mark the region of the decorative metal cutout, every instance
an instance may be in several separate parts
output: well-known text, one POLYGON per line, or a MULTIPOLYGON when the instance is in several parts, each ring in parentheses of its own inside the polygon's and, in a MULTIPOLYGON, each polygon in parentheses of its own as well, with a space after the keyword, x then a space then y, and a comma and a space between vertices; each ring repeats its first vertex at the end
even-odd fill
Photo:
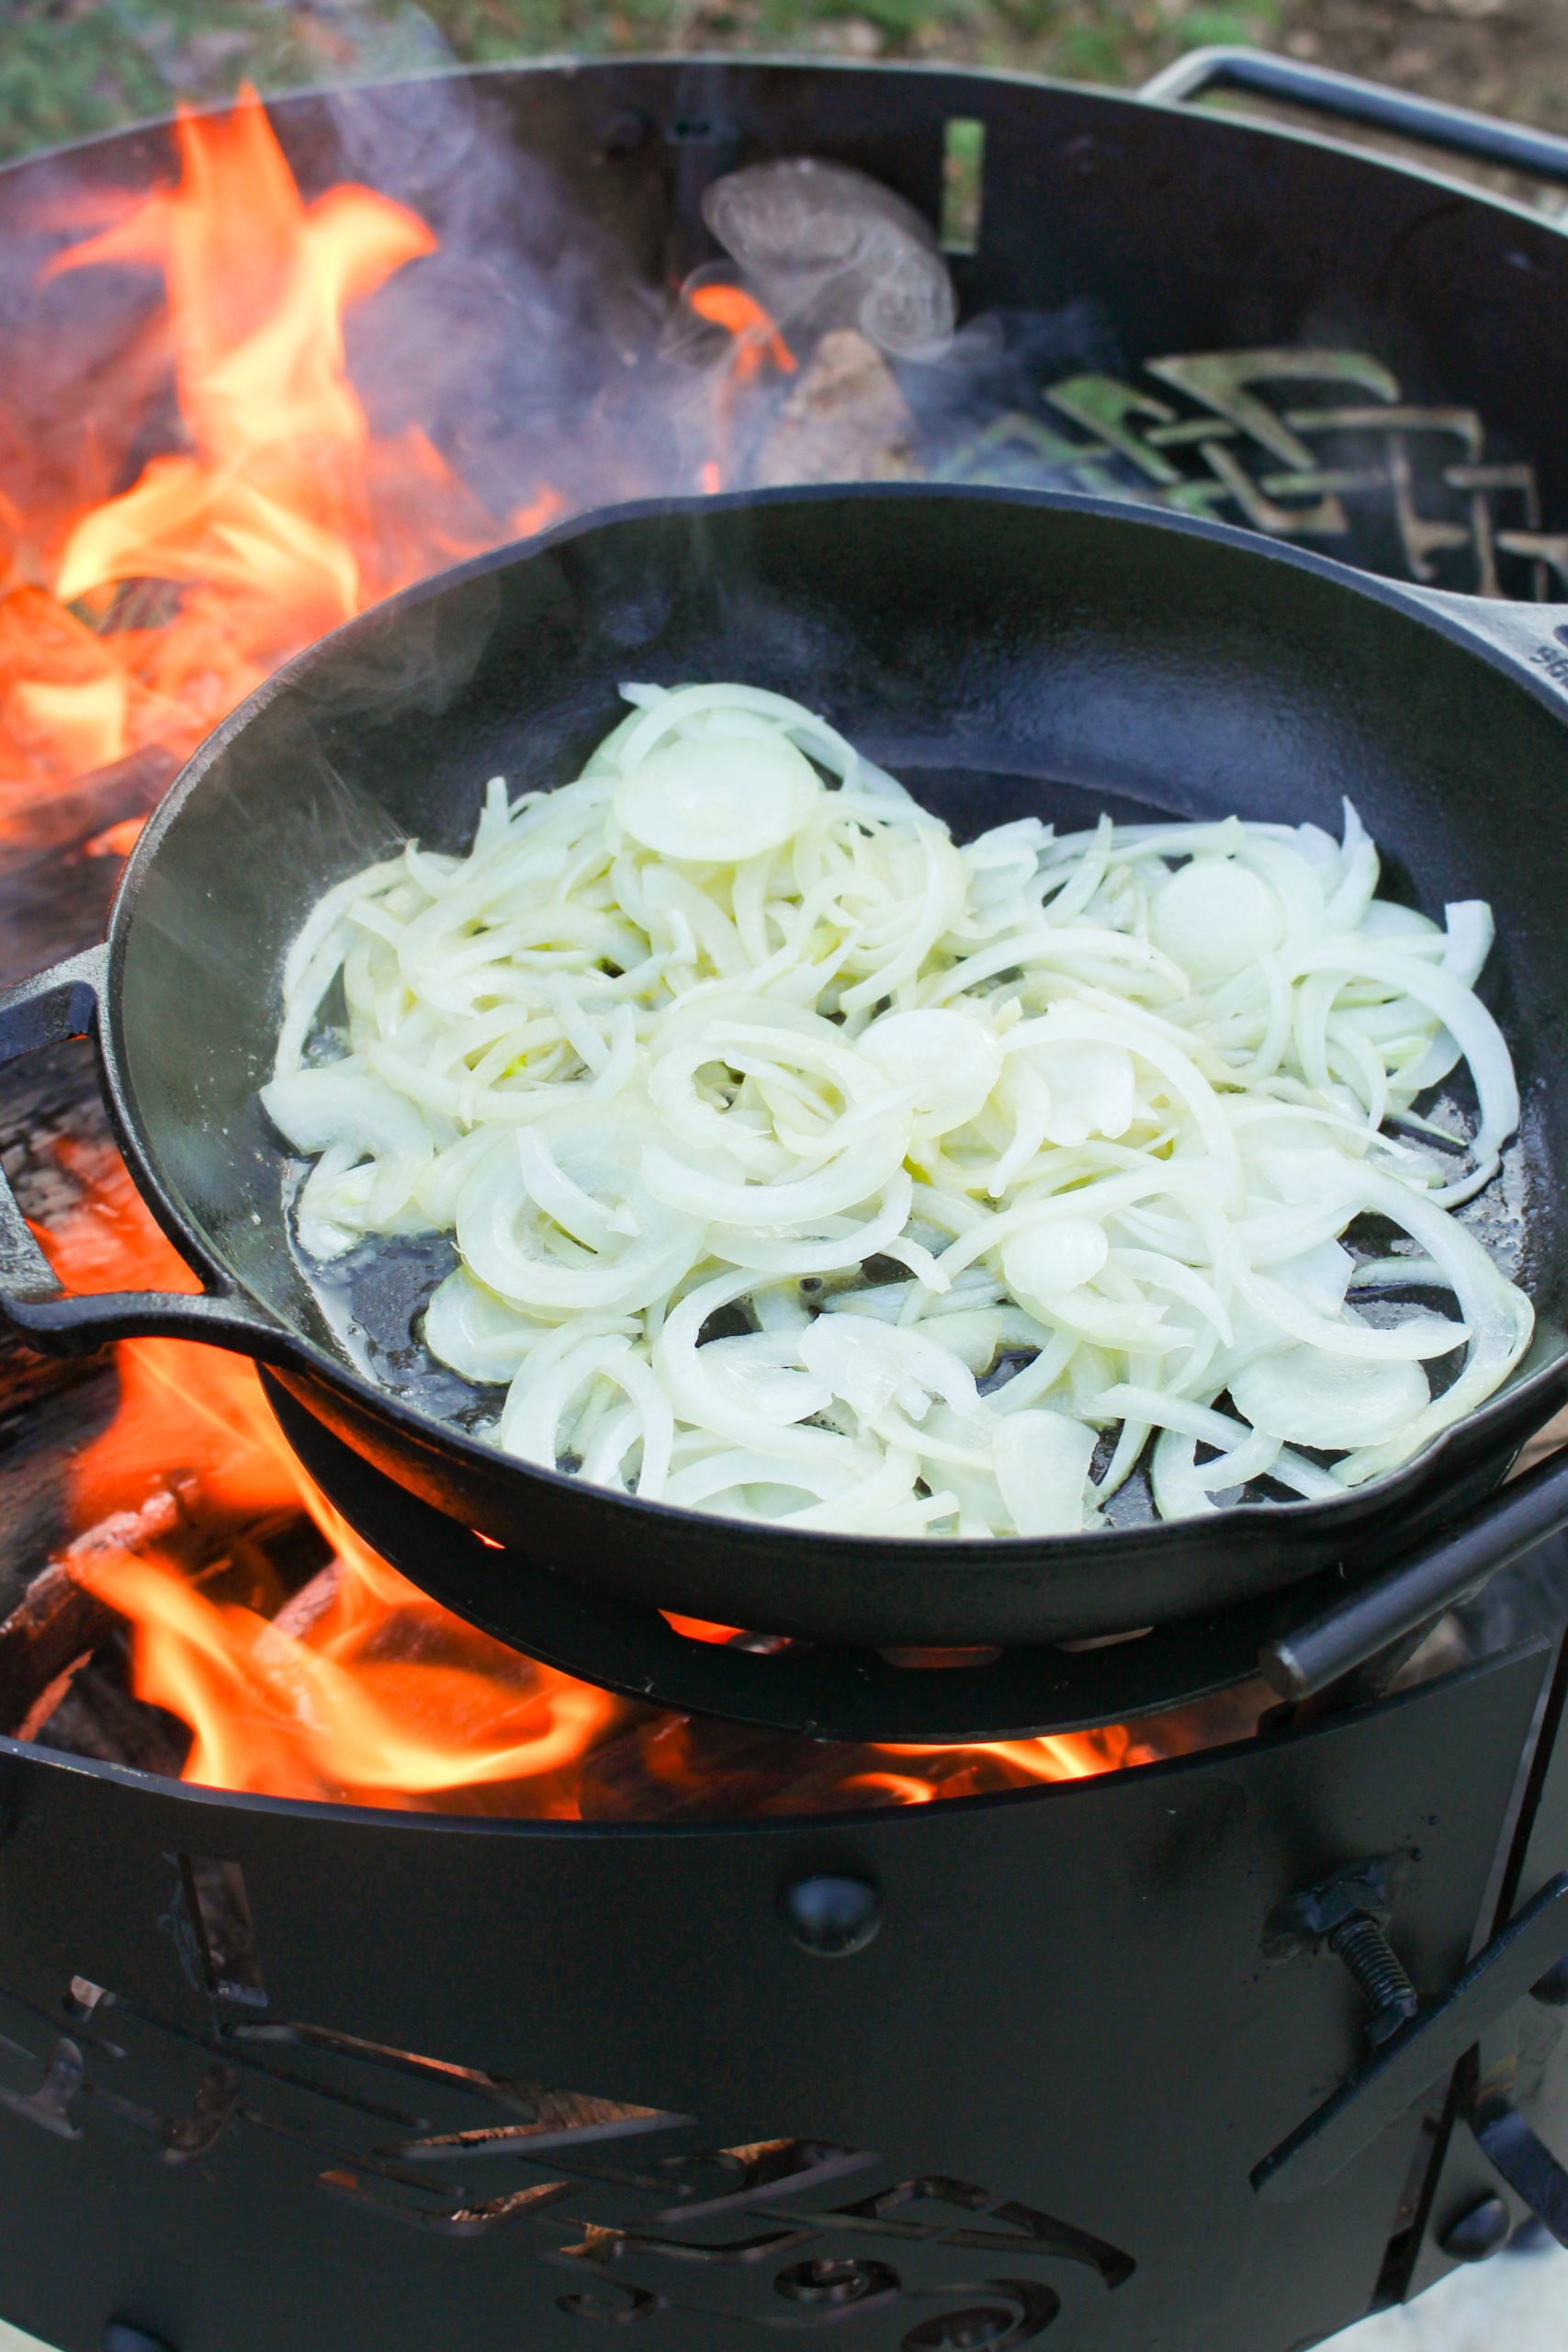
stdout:
POLYGON ((1313 544, 1380 570, 1487 596, 1541 600, 1568 593, 1568 534, 1543 530, 1536 468, 1490 456, 1484 422, 1473 409, 1406 402, 1397 378, 1371 355, 1342 349, 1264 348, 1166 356, 1145 363, 1146 386, 1102 374, 1081 374, 1044 389, 1045 416, 1014 409, 993 420, 942 470, 960 481, 1018 480, 1020 467, 1070 489, 1138 500, 1313 544))
POLYGON ((224 1999, 259 2007, 266 2007, 266 1996, 243 1871, 237 1863, 219 1859, 181 1854, 178 1862, 186 1913, 197 1934, 202 1966, 209 1989, 224 1999))
POLYGON ((79 2141, 100 2128, 135 2135, 172 2165, 199 2163, 227 2132, 260 2129, 298 2147, 322 2191, 457 2242, 508 2231, 521 2253, 542 2264, 558 2310, 586 2324, 634 2324, 667 2312, 789 2336, 830 2328, 854 2352, 1016 2352, 1045 2335, 1079 2281, 1093 2295, 1116 2290, 1135 2267, 1122 2249, 1024 2202, 943 2175, 898 2177, 875 2153, 791 2137, 713 2148, 690 2115, 532 2085, 307 2024, 227 2022, 209 2036, 149 2018, 102 1987, 73 1978, 57 2016, 0 1993, 0 2105, 55 2136, 79 2141))

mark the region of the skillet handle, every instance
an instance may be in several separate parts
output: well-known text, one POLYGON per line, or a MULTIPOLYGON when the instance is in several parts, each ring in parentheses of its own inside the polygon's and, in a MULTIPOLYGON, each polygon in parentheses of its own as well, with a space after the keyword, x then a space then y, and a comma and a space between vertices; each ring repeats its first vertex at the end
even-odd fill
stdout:
POLYGON ((1156 103, 1181 105, 1213 88, 1238 88, 1462 153, 1551 180, 1568 181, 1568 140, 1282 55, 1245 47, 1200 48, 1172 63, 1142 87, 1138 96, 1156 103))
POLYGON ((1298 1701, 1313 1695, 1472 1595, 1496 1573, 1568 1526, 1568 1449, 1562 1449, 1486 1498, 1438 1534, 1374 1577, 1364 1589, 1264 1646, 1258 1660, 1262 1676, 1282 1698, 1298 1701))
MULTIPOLYGON (((1494 596, 1477 596, 1402 581, 1397 583, 1401 596, 1416 601, 1450 635, 1495 655, 1501 654, 1516 673, 1555 705, 1568 694, 1568 603, 1513 602, 1494 596)), ((1523 534, 1511 545, 1514 535, 1503 534, 1499 541, 1506 551, 1531 556, 1549 563, 1562 583, 1568 584, 1568 535, 1523 534)))
MULTIPOLYGON (((64 1291, 26 1220, 5 1172, 0 1168, 0 1315, 39 1351, 62 1355, 87 1354, 112 1340, 138 1336, 178 1336, 280 1361, 288 1352, 280 1328, 228 1284, 200 1294, 118 1293, 74 1295, 64 1291)), ((0 1068, 51 1045, 79 1037, 96 1037, 107 971, 107 947, 99 944, 0 994, 0 1068)))

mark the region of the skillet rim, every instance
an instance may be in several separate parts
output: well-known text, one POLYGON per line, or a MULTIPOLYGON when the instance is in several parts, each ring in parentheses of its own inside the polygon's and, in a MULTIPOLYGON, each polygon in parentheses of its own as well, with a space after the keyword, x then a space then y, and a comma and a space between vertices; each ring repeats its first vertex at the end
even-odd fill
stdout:
MULTIPOLYGON (((726 1528, 807 1546, 819 1555, 835 1546, 886 1566, 916 1554, 935 1575, 1027 1560, 1042 1572, 1101 1555, 1111 1576, 1124 1548, 1135 1547, 1145 1568, 1157 1569, 1160 1554, 1190 1548, 1196 1528, 1188 1519, 1056 1536, 901 1537, 781 1527, 586 1487, 576 1475, 522 1462, 383 1388, 288 1321, 210 1248, 208 1235, 157 1171, 136 1114, 123 1023, 122 976, 141 887, 165 836, 228 746, 352 636, 479 579, 616 526, 832 503, 965 503, 1090 515, 1111 525, 1212 541, 1247 560, 1304 571, 1433 630, 1537 700, 1568 734, 1568 688, 1529 662, 1517 641, 1536 616, 1544 650, 1555 628, 1568 625, 1568 604, 1522 606, 1394 582, 1232 525, 1077 492, 923 481, 824 483, 637 501, 589 511, 430 575, 359 613, 293 655, 230 713, 184 763, 132 847, 111 901, 96 1046, 111 1126, 141 1198, 181 1256, 205 1282, 265 1319, 244 1331, 243 1352, 344 1392, 352 1403, 391 1423, 403 1447, 451 1456, 489 1478, 500 1472, 521 1490, 539 1484, 669 1531, 694 1523, 708 1536, 726 1528)), ((1516 1378, 1395 1469, 1335 1498, 1231 1504, 1202 1519, 1201 1533, 1217 1546, 1248 1548, 1281 1524, 1298 1538, 1344 1530, 1348 1538, 1419 1491, 1430 1499, 1443 1464, 1459 1451, 1473 1468, 1485 1456, 1506 1463, 1568 1396, 1568 1323, 1557 1355, 1523 1378, 1516 1378)))

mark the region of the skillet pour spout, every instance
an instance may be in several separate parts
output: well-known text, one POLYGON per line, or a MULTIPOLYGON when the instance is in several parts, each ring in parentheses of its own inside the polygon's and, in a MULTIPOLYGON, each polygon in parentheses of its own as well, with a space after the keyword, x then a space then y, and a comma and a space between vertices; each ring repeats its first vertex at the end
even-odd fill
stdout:
MULTIPOLYGON (((1374 1571, 1481 1500, 1568 1391, 1568 609, 1493 605, 1373 580, 1224 526, 1075 497, 897 483, 675 502, 613 511, 436 577, 357 618, 298 658, 239 708, 187 763, 129 859, 104 944, 0 997, 0 1061, 67 1036, 92 1035, 115 1132, 142 1196, 205 1284, 202 1296, 64 1295, 7 1189, 0 1192, 0 1310, 39 1348, 76 1352, 130 1334, 169 1333, 239 1350, 268 1363, 298 1408, 420 1502, 587 1587, 728 1624, 854 1645, 1028 1645, 1093 1636, 1204 1615, 1331 1570, 1374 1571), (381 1383, 338 1339, 294 1251, 284 1202, 288 1158, 256 1099, 273 1062, 285 950, 324 888, 411 836, 441 850, 467 845, 487 778, 504 773, 513 793, 564 782, 618 718, 622 680, 744 679, 815 707, 964 836, 1027 813, 1079 825, 1096 812, 1339 825, 1342 795, 1352 795, 1400 895, 1432 913, 1455 898, 1488 899, 1498 927, 1485 989, 1517 1062, 1525 1112, 1499 1185, 1538 1322, 1530 1351, 1505 1387, 1399 1471, 1330 1500, 1240 1505, 1195 1521, 1107 1528, 1081 1537, 908 1541, 790 1530, 644 1503, 508 1457, 381 1383)), ((479 1614, 506 1635, 501 1569, 479 1614)))

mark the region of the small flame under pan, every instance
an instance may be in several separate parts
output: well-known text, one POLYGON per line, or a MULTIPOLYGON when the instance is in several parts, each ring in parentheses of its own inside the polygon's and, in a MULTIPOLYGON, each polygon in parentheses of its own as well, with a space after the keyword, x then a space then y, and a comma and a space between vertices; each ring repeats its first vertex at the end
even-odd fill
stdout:
MULTIPOLYGON (((0 1193, 0 1307, 39 1347, 74 1353, 126 1335, 169 1332, 254 1354, 328 1430, 445 1517, 598 1589, 725 1624, 859 1645, 1017 1645, 1089 1637, 1211 1613, 1343 1566, 1370 1575, 1494 1487, 1522 1442, 1568 1395, 1568 1217, 1557 1170, 1568 1160, 1568 668, 1552 608, 1487 604, 1376 581, 1222 527, 1067 496, 900 485, 767 493, 621 509, 424 582, 313 646, 241 707, 190 761, 130 858, 105 944, 0 998, 0 1061, 65 1035, 94 1034, 117 1134, 141 1191, 206 1285, 205 1296, 64 1295, 8 1193, 0 1193), (1247 1503, 1193 1523, 1124 1525, 1074 1538, 908 1542, 785 1530, 650 1505, 508 1459, 346 1355, 294 1250, 285 1208, 286 1157, 256 1099, 272 1062, 285 948, 323 889, 410 834, 443 850, 468 843, 486 778, 503 772, 514 792, 564 781, 616 718, 626 676, 666 683, 736 677, 805 700, 904 779, 963 836, 1024 812, 1079 822, 1095 808, 1338 825, 1341 795, 1353 793, 1397 892, 1431 912, 1454 897, 1490 899, 1499 933, 1486 987, 1517 1059, 1526 1109, 1505 1179, 1517 1246, 1511 1264, 1539 1317, 1532 1351, 1503 1391, 1398 1473, 1330 1502, 1247 1503)), ((505 1631, 504 1561, 483 1621, 505 1631)))

